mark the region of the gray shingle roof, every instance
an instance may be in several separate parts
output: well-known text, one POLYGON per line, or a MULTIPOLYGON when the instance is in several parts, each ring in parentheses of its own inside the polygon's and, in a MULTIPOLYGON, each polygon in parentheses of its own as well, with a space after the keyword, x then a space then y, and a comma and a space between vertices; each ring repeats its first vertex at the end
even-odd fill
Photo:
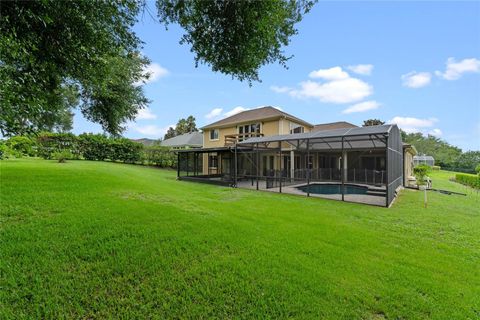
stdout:
POLYGON ((385 147, 385 142, 380 139, 382 135, 389 134, 391 129, 397 125, 377 125, 379 126, 358 127, 319 131, 315 131, 306 133, 291 134, 260 137, 254 137, 238 143, 239 146, 244 146, 253 145, 257 143, 268 143, 282 141, 305 141, 305 139, 317 140, 313 149, 341 149, 341 138, 345 137, 346 148, 354 148, 385 147))
POLYGON ((203 134, 199 132, 191 132, 193 133, 188 133, 164 140, 161 142, 161 146, 172 147, 202 147, 203 145, 203 134))
POLYGON ((291 115, 276 108, 269 106, 247 110, 223 119, 210 124, 203 127, 202 129, 205 129, 221 127, 232 125, 238 123, 242 123, 252 121, 263 120, 268 119, 272 119, 284 117, 298 123, 313 127, 313 125, 303 120, 291 115))
POLYGON ((326 123, 320 124, 316 124, 312 130, 313 131, 320 131, 337 129, 346 128, 352 128, 359 127, 355 125, 348 122, 343 121, 339 121, 339 122, 326 123))

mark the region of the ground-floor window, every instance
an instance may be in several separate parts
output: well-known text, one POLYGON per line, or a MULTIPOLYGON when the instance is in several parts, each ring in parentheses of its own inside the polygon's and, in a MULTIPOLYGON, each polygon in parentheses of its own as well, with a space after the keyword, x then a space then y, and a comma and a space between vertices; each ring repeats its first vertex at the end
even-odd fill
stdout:
POLYGON ((208 160, 208 164, 210 168, 217 168, 218 166, 218 156, 216 155, 210 155, 208 160))
POLYGON ((319 159, 319 168, 333 168, 331 169, 337 168, 337 164, 339 157, 335 156, 320 156, 319 159))
POLYGON ((361 167, 368 170, 376 170, 378 171, 385 170, 386 166, 386 161, 385 156, 363 156, 361 159, 361 167))

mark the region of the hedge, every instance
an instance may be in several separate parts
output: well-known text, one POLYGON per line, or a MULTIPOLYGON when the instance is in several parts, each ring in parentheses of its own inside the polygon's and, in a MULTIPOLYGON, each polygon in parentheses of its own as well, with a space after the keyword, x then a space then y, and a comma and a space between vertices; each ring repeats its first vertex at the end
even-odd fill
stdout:
POLYGON ((177 157, 169 148, 157 146, 148 147, 125 138, 119 138, 111 137, 101 134, 84 133, 78 136, 69 133, 65 134, 55 133, 42 133, 36 138, 37 150, 37 155, 46 159, 55 159, 59 153, 66 155, 71 154, 71 158, 80 159, 102 161, 120 161, 126 163, 135 163, 151 165, 169 168, 175 168, 177 164, 177 157))
POLYGON ((97 160, 101 161, 112 158, 111 153, 111 144, 109 139, 106 135, 85 133, 78 136, 78 148, 84 159, 89 160, 97 160))
POLYGON ((151 164, 156 166, 165 167, 176 168, 177 164, 177 158, 175 154, 171 152, 169 148, 158 146, 152 146, 150 147, 145 147, 143 153, 143 159, 147 164, 151 164))
POLYGON ((480 188, 480 175, 475 175, 469 174, 459 173, 455 175, 455 179, 457 183, 458 182, 462 184, 467 185, 474 188, 480 188))
POLYGON ((36 141, 37 143, 37 156, 41 157, 45 159, 53 159, 53 154, 60 152, 67 151, 71 153, 73 158, 78 159, 81 154, 78 148, 78 138, 74 134, 68 133, 40 133, 37 137, 36 141))
POLYGON ((100 134, 85 133, 78 136, 70 133, 58 133, 42 132, 35 138, 20 136, 11 138, 5 141, 0 140, 0 159, 12 156, 16 157, 27 156, 37 156, 47 159, 57 159, 61 156, 62 159, 80 159, 102 161, 120 161, 126 163, 134 163, 152 165, 167 168, 176 168, 177 164, 177 156, 168 147, 154 146, 148 147, 125 138, 110 137, 100 134))
POLYGON ((34 156, 36 151, 35 150, 36 144, 34 140, 27 136, 15 136, 8 139, 5 143, 6 149, 8 148, 10 153, 15 157, 30 156, 34 156))

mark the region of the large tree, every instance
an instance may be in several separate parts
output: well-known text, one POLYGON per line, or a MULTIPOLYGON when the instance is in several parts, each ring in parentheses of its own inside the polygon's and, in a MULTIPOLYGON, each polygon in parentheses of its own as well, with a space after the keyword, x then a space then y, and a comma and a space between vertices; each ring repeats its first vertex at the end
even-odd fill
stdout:
POLYGON ((170 126, 164 136, 164 140, 172 138, 176 136, 175 128, 171 127, 170 126))
POLYGON ((259 81, 258 70, 262 65, 277 62, 284 66, 290 57, 285 55, 283 47, 289 45, 290 37, 298 33, 295 24, 301 21, 303 15, 310 10, 316 0, 214 0, 210 1, 200 0, 157 0, 157 5, 160 21, 166 24, 177 23, 187 32, 182 36, 180 43, 190 45, 195 57, 196 64, 203 63, 210 65, 212 69, 232 76, 241 80, 254 81, 259 81))
POLYGON ((105 130, 113 134, 119 134, 122 129, 121 124, 129 120, 133 120, 138 109, 144 107, 146 102, 140 87, 134 85, 142 78, 144 66, 149 62, 138 55, 142 42, 130 29, 135 24, 140 9, 137 0, 103 1, 66 1, 45 0, 41 1, 16 1, 2 2, 0 9, 0 80, 2 84, 0 91, 0 129, 3 135, 12 135, 41 130, 47 125, 44 120, 55 121, 53 115, 69 113, 68 107, 65 103, 62 89, 73 84, 78 88, 81 99, 81 110, 86 117, 101 124, 105 130))
MULTIPOLYGON (((0 7, 0 83, 0 130, 4 136, 40 130, 44 125, 45 114, 60 114, 69 111, 60 92, 63 86, 77 85, 81 99, 79 108, 86 118, 101 124, 104 130, 112 134, 122 133, 124 123, 135 118, 138 110, 148 103, 138 83, 145 76, 142 71, 149 61, 139 54, 142 44, 132 28, 146 2, 135 0, 64 1, 44 0, 40 1, 3 1, 0 7)), ((284 54, 283 47, 288 45, 291 36, 297 33, 295 25, 316 1, 296 0, 215 0, 211 1, 197 0, 157 0, 158 17, 163 24, 178 23, 186 32, 180 42, 190 45, 196 62, 210 65, 212 69, 248 82, 259 80, 258 71, 261 66, 275 62, 285 65, 289 57, 284 54)))
POLYGON ((196 119, 191 114, 190 116, 185 119, 186 118, 179 119, 175 127, 176 128, 170 127, 169 127, 165 135, 164 134, 164 139, 168 139, 176 136, 181 135, 186 133, 197 132, 198 130, 196 126, 196 119))

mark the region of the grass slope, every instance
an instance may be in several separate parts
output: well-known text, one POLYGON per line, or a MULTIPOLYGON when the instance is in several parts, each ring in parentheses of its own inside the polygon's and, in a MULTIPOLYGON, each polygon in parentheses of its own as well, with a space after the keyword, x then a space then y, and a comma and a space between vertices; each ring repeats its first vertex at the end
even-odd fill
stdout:
MULTIPOLYGON (((405 189, 391 209, 326 200, 243 190, 176 181, 174 172, 145 167, 98 162, 74 161, 64 164, 38 160, 10 160, 0 162, 0 318, 241 318, 416 319, 469 319, 480 318, 480 199, 472 192, 466 197, 429 192, 429 209, 422 208, 423 193, 405 189)), ((433 177, 435 187, 465 192, 466 187, 447 181, 451 173, 439 172, 433 177)))

